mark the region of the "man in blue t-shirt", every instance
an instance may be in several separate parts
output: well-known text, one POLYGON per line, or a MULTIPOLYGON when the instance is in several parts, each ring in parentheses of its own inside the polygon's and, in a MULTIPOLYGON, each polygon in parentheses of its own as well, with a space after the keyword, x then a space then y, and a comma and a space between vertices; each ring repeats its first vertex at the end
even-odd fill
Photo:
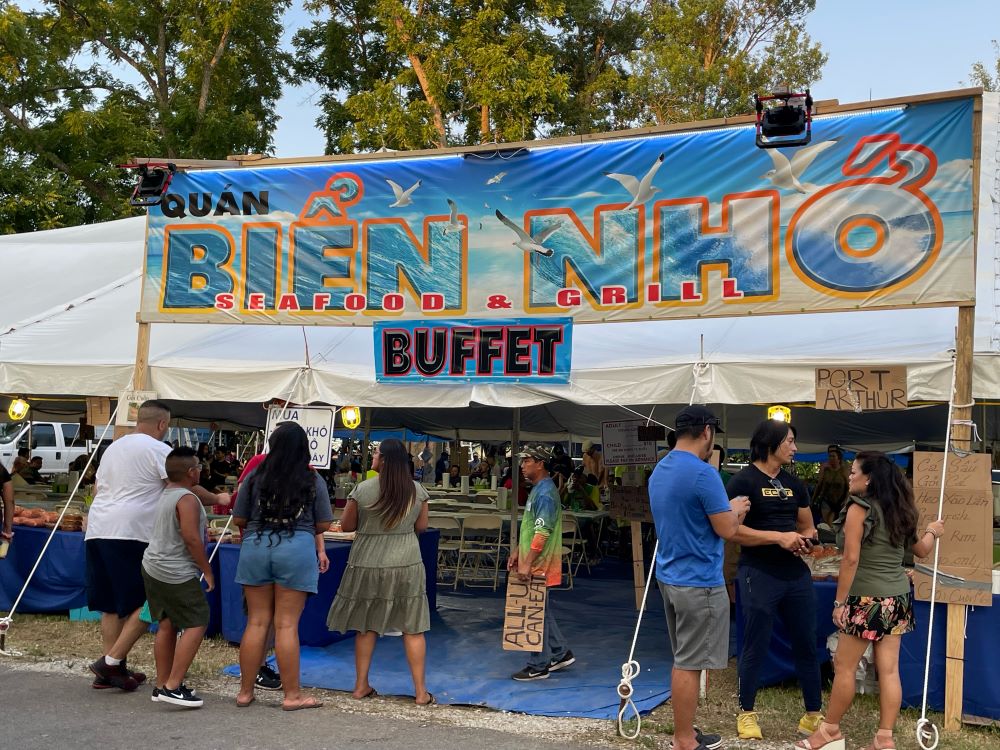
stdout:
POLYGON ((728 661, 729 629, 729 601, 723 575, 724 541, 733 537, 749 507, 747 497, 728 498, 717 469, 705 462, 712 454, 716 432, 721 432, 718 419, 706 406, 692 405, 681 410, 675 420, 676 447, 658 463, 649 480, 648 491, 659 544, 655 562, 656 576, 664 603, 669 635, 674 654, 671 686, 675 729, 673 746, 677 750, 708 750, 722 746, 719 735, 702 734, 694 725, 698 696, 700 671, 707 669, 725 669, 728 661))

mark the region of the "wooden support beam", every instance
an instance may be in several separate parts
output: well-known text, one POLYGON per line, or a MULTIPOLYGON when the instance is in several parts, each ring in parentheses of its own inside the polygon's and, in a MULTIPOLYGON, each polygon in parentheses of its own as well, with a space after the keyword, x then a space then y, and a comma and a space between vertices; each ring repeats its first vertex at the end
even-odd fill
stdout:
POLYGON ((635 604, 637 611, 641 611, 645 584, 644 560, 642 538, 642 526, 641 522, 635 521, 630 521, 633 564, 633 569, 635 604))

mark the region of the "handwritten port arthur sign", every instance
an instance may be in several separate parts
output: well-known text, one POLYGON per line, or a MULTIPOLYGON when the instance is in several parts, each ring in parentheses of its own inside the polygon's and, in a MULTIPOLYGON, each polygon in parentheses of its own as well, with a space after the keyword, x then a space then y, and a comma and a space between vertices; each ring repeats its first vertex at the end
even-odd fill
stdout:
POLYGON ((835 114, 814 123, 812 144, 799 149, 756 149, 753 125, 552 146, 540 141, 509 159, 463 157, 462 153, 305 165, 178 172, 160 204, 149 210, 140 318, 149 322, 370 326, 377 320, 566 317, 580 323, 974 303, 973 195, 973 96, 912 107, 872 110, 863 117, 835 114))
POLYGON ((542 643, 547 590, 545 577, 533 577, 526 581, 520 581, 511 573, 508 577, 502 640, 503 650, 538 652, 542 650, 542 643))
POLYGON ((815 368, 816 393, 815 399, 816 409, 862 412, 905 409, 908 405, 906 366, 830 366, 815 368))
MULTIPOLYGON (((986 454, 973 454, 963 457, 951 455, 948 460, 943 516, 946 531, 940 540, 939 570, 936 597, 937 602, 984 606, 992 606, 992 540, 993 500, 991 488, 990 457, 986 454)), ((913 457, 915 498, 920 514, 918 534, 938 515, 944 453, 916 452, 913 457)), ((930 601, 933 554, 915 561, 914 589, 917 600, 930 601)))

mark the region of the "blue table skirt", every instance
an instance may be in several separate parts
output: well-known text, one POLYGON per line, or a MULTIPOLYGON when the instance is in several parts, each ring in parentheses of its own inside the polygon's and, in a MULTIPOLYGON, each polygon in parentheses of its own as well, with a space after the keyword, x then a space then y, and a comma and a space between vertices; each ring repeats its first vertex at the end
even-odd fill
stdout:
MULTIPOLYGON (((1000 595, 993 595, 993 607, 968 607, 967 614, 964 673, 963 714, 1000 720, 1000 637, 1000 595)), ((914 605, 915 631, 902 637, 899 669, 902 684, 904 706, 921 706, 930 604, 917 601, 914 605)), ((947 607, 939 603, 935 610, 928 692, 928 706, 939 711, 944 708, 945 657, 947 607)), ((761 685, 771 685, 795 677, 794 664, 787 632, 782 623, 776 619, 768 659, 761 667, 761 685)), ((835 631, 831 617, 837 583, 829 581, 818 581, 814 583, 817 612, 817 642, 821 659, 830 660, 826 645, 827 637, 835 631)), ((743 618, 737 611, 737 653, 742 652, 743 618)))
MULTIPOLYGON (((346 542, 326 542, 326 549, 330 562, 329 570, 319 578, 319 589, 316 595, 308 597, 299 625, 300 644, 304 646, 325 646, 351 636, 332 632, 327 629, 326 622, 327 616, 347 566, 351 544, 346 542)), ((223 582, 221 596, 222 636, 232 642, 240 642, 246 623, 241 586, 235 583, 235 575, 239 557, 240 545, 222 544, 218 557, 220 568, 220 578, 223 582)), ((436 609, 437 552, 440 533, 437 529, 429 529, 418 536, 426 574, 426 587, 431 610, 436 609)))
MULTIPOLYGON (((83 532, 56 532, 18 608, 19 613, 44 613, 61 612, 86 606, 85 575, 85 541, 83 532)), ((51 532, 47 529, 18 526, 14 528, 15 536, 5 559, 0 561, 0 611, 9 611, 51 532)), ((221 623, 221 592, 218 584, 214 590, 206 594, 210 608, 209 636, 218 633, 221 623)), ((212 564, 216 580, 220 580, 218 555, 212 564)), ((210 555, 216 544, 212 543, 206 546, 206 552, 210 555)))

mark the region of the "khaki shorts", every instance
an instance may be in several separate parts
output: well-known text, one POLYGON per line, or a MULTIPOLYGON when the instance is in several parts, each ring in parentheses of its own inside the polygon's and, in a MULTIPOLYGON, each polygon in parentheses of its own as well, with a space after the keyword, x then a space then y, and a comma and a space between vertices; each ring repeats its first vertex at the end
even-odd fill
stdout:
POLYGON ((687 671, 698 671, 706 669, 724 669, 728 666, 729 646, 729 624, 730 602, 725 586, 711 587, 689 587, 673 586, 658 582, 663 600, 669 635, 673 649, 675 668, 687 671))

